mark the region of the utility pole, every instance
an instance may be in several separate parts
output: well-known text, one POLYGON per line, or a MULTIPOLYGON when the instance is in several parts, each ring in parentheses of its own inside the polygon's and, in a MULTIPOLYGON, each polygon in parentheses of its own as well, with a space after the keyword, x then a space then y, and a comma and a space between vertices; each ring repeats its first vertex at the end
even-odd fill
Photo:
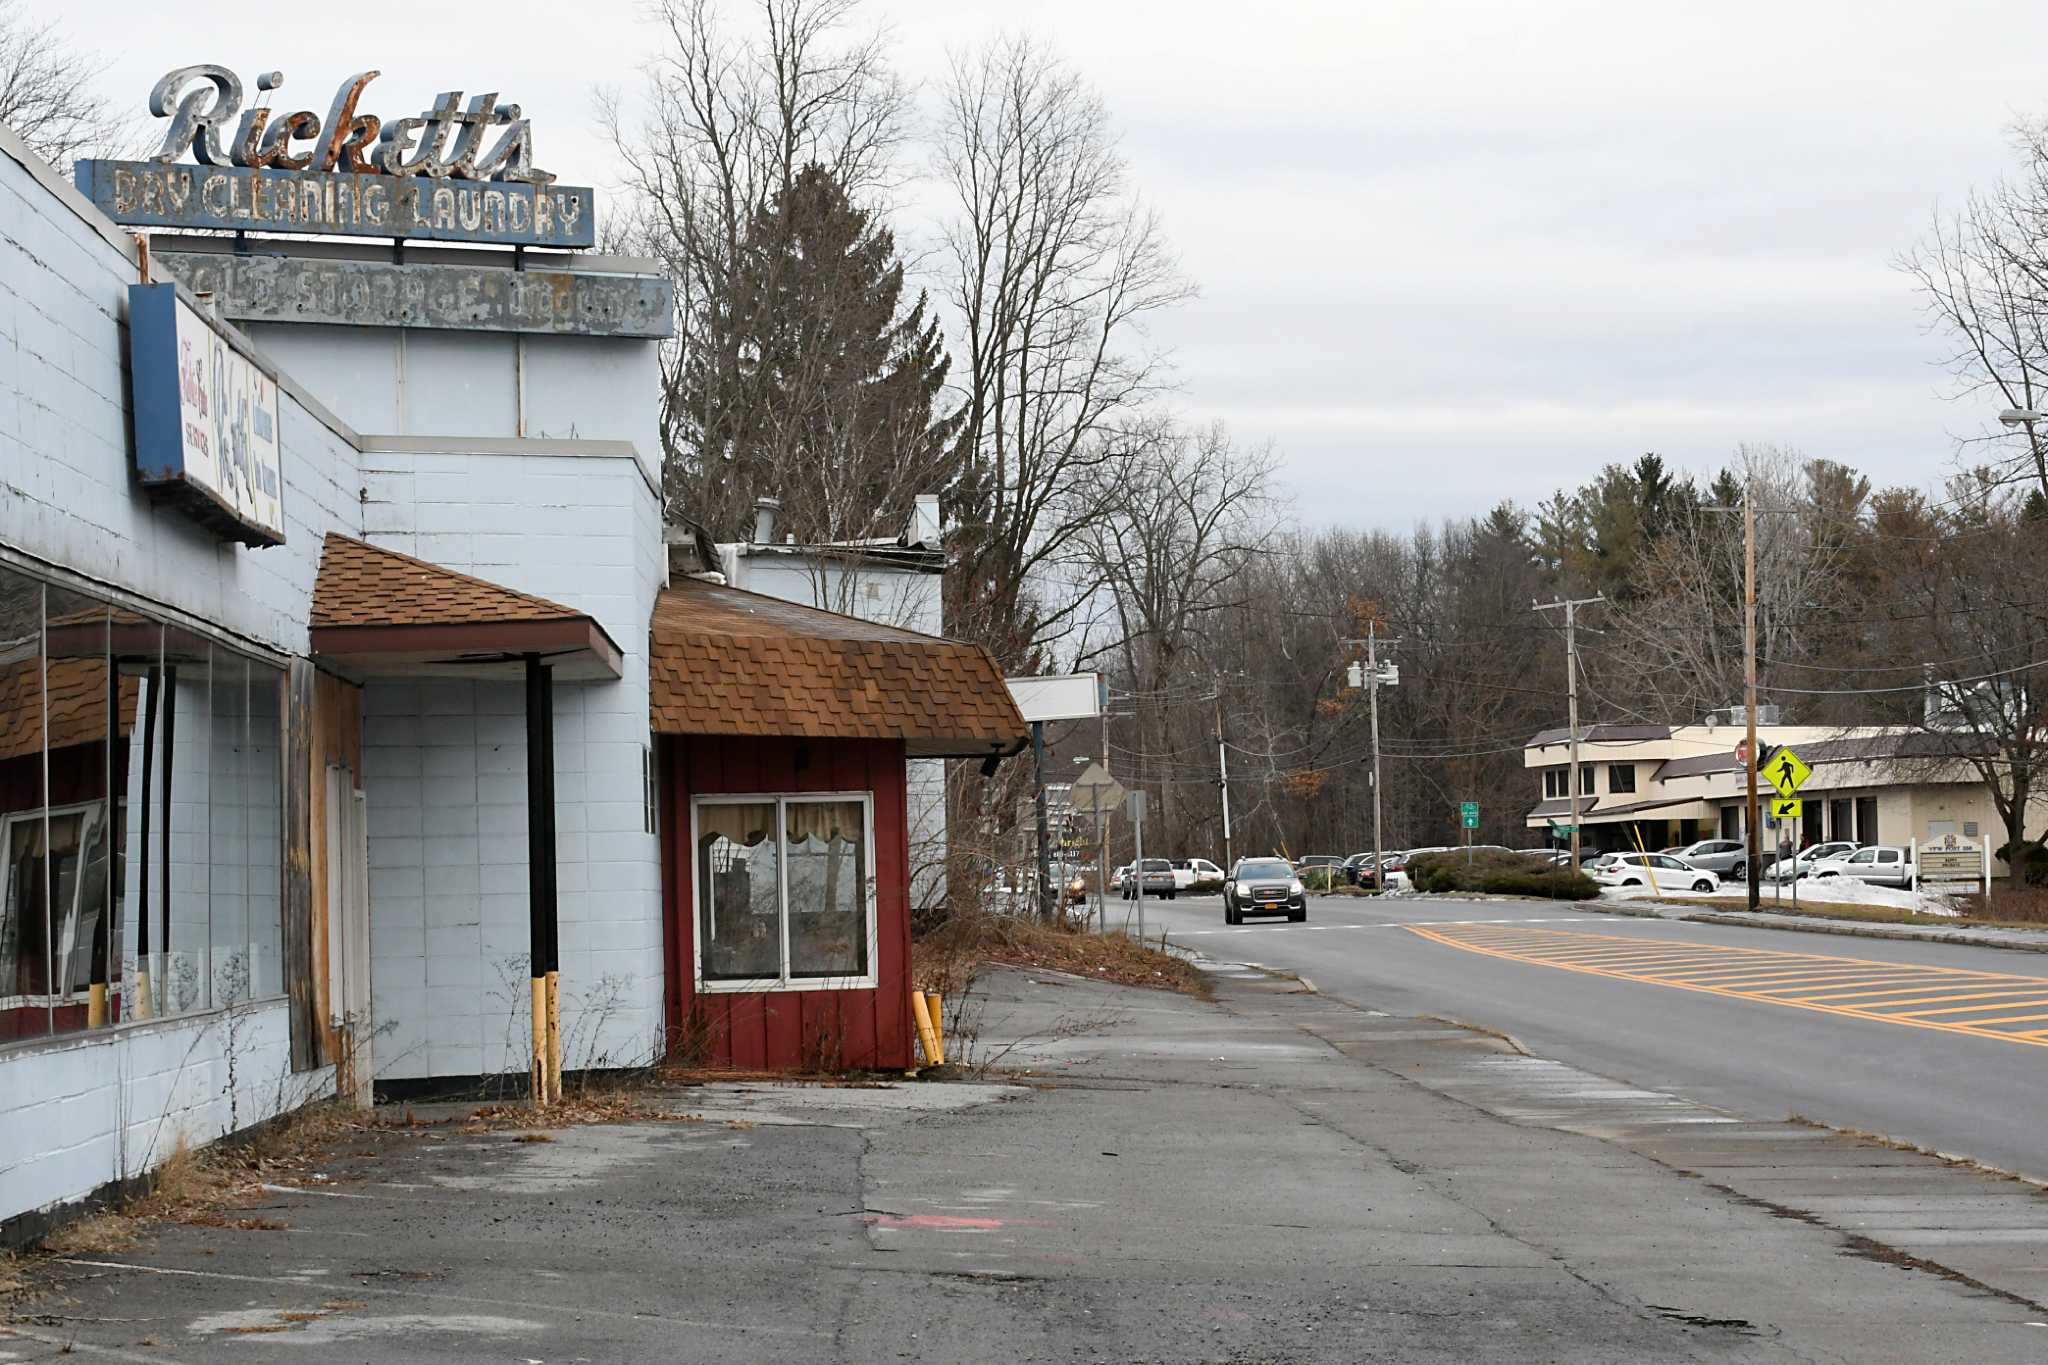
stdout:
POLYGON ((1220 682, 1214 692, 1215 710, 1215 723, 1219 768, 1219 788, 1221 799, 1222 832, 1224 857, 1222 865, 1227 874, 1233 866, 1229 781, 1226 743, 1220 697, 1220 682))
POLYGON ((1759 762, 1757 731, 1756 556, 1755 513, 1753 502, 1753 479, 1745 479, 1743 499, 1745 561, 1744 574, 1744 632, 1747 739, 1745 774, 1746 806, 1746 872, 1748 909, 1754 913, 1760 908, 1760 884, 1759 797, 1756 779, 1759 762))
POLYGON ((1399 644, 1400 640, 1378 641, 1376 614, 1368 621, 1368 635, 1364 641, 1348 640, 1343 642, 1346 646, 1366 645, 1367 655, 1363 678, 1357 677, 1359 666, 1354 660, 1351 666, 1356 684, 1362 684, 1368 691, 1372 764, 1373 847, 1374 851, 1373 878, 1375 892, 1381 890, 1383 851, 1383 819, 1381 750, 1377 694, 1382 678, 1376 648, 1380 643, 1399 644))
POLYGON ((1375 893, 1383 891, 1382 774, 1378 704, 1379 669, 1377 658, 1376 618, 1368 622, 1368 664, 1370 731, 1372 755, 1373 867, 1373 886, 1375 893))
POLYGON ((1578 696, 1575 633, 1577 607, 1604 603, 1604 596, 1597 595, 1586 599, 1561 599, 1549 604, 1533 604, 1535 610, 1544 611, 1562 608, 1564 615, 1567 643, 1569 762, 1567 786, 1570 804, 1570 868, 1574 874, 1580 870, 1581 844, 1580 812, 1581 776, 1579 756, 1580 730, 1578 716, 1578 696))
POLYGON ((1057 914, 1058 896, 1051 884, 1049 815, 1047 797, 1046 768, 1047 752, 1044 737, 1044 722, 1035 720, 1030 724, 1033 759, 1038 917, 1051 922, 1057 914))

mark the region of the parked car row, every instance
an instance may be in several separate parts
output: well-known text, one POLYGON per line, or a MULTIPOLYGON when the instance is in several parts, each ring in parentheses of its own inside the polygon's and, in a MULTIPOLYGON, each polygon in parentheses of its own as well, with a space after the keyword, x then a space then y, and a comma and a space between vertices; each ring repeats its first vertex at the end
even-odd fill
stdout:
MULTIPOLYGON (((1707 892, 1717 889, 1720 880, 1747 880, 1747 859, 1739 842, 1717 839, 1651 853, 1607 853, 1582 864, 1587 873, 1604 885, 1675 887, 1707 892), (1731 863, 1724 847, 1732 844, 1738 855, 1731 863)), ((1845 840, 1816 844, 1795 854, 1775 860, 1761 872, 1761 877, 1781 884, 1811 878, 1826 880, 1845 877, 1878 885, 1910 889, 1916 884, 1917 871, 1911 847, 1892 845, 1858 846, 1845 840)))
MULTIPOLYGON (((1144 893, 1170 899, 1200 883, 1224 881, 1226 875, 1223 869, 1213 862, 1200 857, 1174 861, 1149 858, 1145 861, 1144 893)), ((1112 888, 1125 899, 1134 899, 1136 894, 1132 864, 1125 864, 1114 871, 1111 882, 1112 888)))

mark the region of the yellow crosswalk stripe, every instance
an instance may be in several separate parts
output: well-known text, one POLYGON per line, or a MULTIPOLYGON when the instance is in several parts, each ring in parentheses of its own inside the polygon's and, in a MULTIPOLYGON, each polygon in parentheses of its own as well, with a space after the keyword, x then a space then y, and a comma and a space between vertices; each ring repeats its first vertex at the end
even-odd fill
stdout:
POLYGON ((1532 965, 1844 1017, 2036 1046, 2048 1046, 2048 1028, 2006 1031, 1992 1026, 2048 1020, 2048 1013, 1998 1014, 2002 1011, 2048 1007, 2048 978, 1966 969, 1682 941, 1666 941, 1578 931, 1508 927, 1410 924, 1406 931, 1450 947, 1532 965))

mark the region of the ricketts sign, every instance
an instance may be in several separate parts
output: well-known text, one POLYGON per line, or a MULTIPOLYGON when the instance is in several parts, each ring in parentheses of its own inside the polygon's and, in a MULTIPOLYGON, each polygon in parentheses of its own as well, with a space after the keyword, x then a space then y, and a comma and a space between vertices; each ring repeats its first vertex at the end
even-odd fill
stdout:
MULTIPOLYGON (((234 71, 214 64, 171 70, 151 90, 149 111, 170 122, 160 149, 145 161, 83 161, 75 172, 80 188, 115 221, 134 226, 330 234, 582 248, 595 243, 591 190, 557 185, 554 176, 534 165, 532 127, 517 104, 500 103, 496 91, 465 98, 462 91, 444 92, 420 115, 387 120, 361 109, 366 89, 379 72, 363 71, 343 82, 323 113, 310 109, 278 114, 265 105, 243 110, 244 87, 234 71)), ((256 89, 271 92, 285 83, 281 71, 260 75, 256 89)))

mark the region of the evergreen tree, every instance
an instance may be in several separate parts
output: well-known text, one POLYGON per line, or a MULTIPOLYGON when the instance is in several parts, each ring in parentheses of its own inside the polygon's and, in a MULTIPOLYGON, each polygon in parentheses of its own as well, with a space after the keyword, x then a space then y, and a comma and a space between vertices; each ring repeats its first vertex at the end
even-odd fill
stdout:
POLYGON ((957 416, 934 416, 948 364, 937 321, 928 317, 925 295, 903 310, 905 275, 890 232, 850 200, 831 172, 814 163, 806 167, 750 227, 734 282, 687 361, 676 414, 690 452, 678 493, 682 511, 724 540, 750 535, 753 500, 769 495, 783 502, 778 525, 802 541, 856 538, 898 529, 919 493, 945 493, 955 481, 957 416))

